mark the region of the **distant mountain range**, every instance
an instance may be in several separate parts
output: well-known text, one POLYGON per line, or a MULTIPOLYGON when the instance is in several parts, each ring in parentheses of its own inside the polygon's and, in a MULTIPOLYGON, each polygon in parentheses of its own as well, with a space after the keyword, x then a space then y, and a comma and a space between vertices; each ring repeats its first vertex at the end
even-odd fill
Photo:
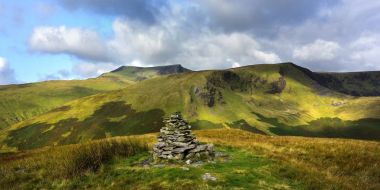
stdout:
POLYGON ((53 145, 68 144, 106 137, 157 132, 163 124, 161 118, 175 111, 181 111, 195 129, 226 128, 238 128, 257 133, 273 135, 290 135, 350 138, 380 140, 380 72, 328 73, 317 73, 291 63, 271 64, 254 65, 224 70, 193 71, 177 65, 144 68, 138 67, 124 66, 93 79, 64 81, 53 81, 16 85, 0 86, 0 143, 2 151, 21 150, 53 145))

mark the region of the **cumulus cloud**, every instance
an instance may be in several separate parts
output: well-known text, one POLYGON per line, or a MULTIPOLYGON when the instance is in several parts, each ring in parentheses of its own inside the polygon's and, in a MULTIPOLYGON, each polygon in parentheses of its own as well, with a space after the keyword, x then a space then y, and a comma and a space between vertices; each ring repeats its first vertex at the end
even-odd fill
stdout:
POLYGON ((273 63, 281 60, 275 53, 261 50, 260 44, 251 36, 243 33, 232 33, 228 34, 211 32, 200 32, 195 35, 187 36, 183 36, 181 28, 170 26, 143 26, 131 23, 126 20, 116 20, 114 23, 114 39, 109 42, 109 47, 115 54, 111 57, 116 57, 120 63, 127 64, 134 60, 139 60, 140 63, 147 65, 176 64, 180 63, 193 69, 227 68, 232 66, 229 60, 233 60, 241 65, 257 63, 273 63))
POLYGON ((318 39, 313 42, 314 43, 307 44, 301 47, 296 48, 293 52, 293 57, 298 60, 303 61, 326 61, 334 59, 337 55, 338 52, 340 48, 339 44, 335 42, 318 39))
POLYGON ((360 37, 354 41, 350 43, 349 48, 351 50, 352 54, 351 54, 347 57, 353 61, 351 62, 355 62, 367 68, 380 69, 380 65, 378 61, 377 62, 380 50, 380 35, 378 34, 367 34, 365 35, 360 37))
POLYGON ((220 34, 210 33, 212 34, 205 34, 196 39, 188 40, 184 45, 184 49, 180 52, 178 56, 173 59, 173 63, 181 63, 193 69, 207 69, 211 68, 215 69, 220 68, 228 68, 239 65, 241 66, 246 65, 260 63, 273 63, 281 61, 279 57, 274 53, 261 50, 260 44, 252 37, 242 33, 220 34))
POLYGON ((16 81, 14 74, 14 73, 13 69, 10 68, 6 60, 2 57, 0 57, 0 85, 12 83, 15 83, 16 81))
POLYGON ((151 6, 159 1, 122 1, 115 0, 114 4, 99 0, 93 1, 81 1, 61 0, 63 7, 72 10, 81 9, 98 13, 117 15, 112 25, 113 33, 106 39, 102 38, 94 31, 81 28, 53 27, 39 27, 34 30, 30 40, 30 45, 32 50, 49 53, 64 53, 76 56, 85 62, 76 65, 74 70, 81 76, 95 76, 102 71, 110 70, 120 65, 148 66, 174 64, 181 64, 192 69, 213 69, 226 68, 261 63, 272 63, 284 61, 292 61, 299 65, 320 71, 348 71, 380 69, 380 65, 377 61, 376 54, 379 50, 379 37, 380 26, 375 23, 380 23, 380 2, 368 0, 342 0, 330 1, 284 0, 280 2, 273 0, 265 0, 252 1, 248 0, 236 1, 222 0, 171 1, 159 6, 151 6), (139 7, 140 13, 134 13, 131 9, 135 6, 139 7))
POLYGON ((52 28, 54 27, 36 29, 30 40, 31 48, 42 52, 53 53, 67 53, 75 55, 86 60, 96 61, 92 64, 81 64, 77 66, 76 70, 80 70, 86 76, 94 76, 100 64, 104 68, 104 61, 95 56, 105 57, 108 62, 112 62, 115 65, 135 65, 144 66, 153 65, 182 64, 192 69, 228 68, 232 66, 230 60, 241 65, 245 65, 257 63, 272 63, 279 62, 281 59, 273 52, 263 50, 259 43, 250 35, 244 33, 236 32, 228 34, 209 31, 205 32, 199 31, 192 35, 186 35, 182 23, 176 23, 176 25, 150 25, 125 19, 116 19, 113 24, 113 36, 110 40, 102 42, 97 38, 97 34, 90 31, 86 31, 64 27, 52 28), (94 46, 100 47, 95 50, 94 46), (90 67, 85 70, 84 66, 90 67))
POLYGON ((105 52, 106 50, 102 41, 96 32, 91 30, 78 28, 68 28, 64 26, 56 27, 44 27, 35 28, 29 40, 29 46, 31 50, 36 51, 55 54, 65 53, 69 54, 85 59, 98 60, 102 61, 107 60, 106 54, 105 52))
POLYGON ((172 33, 178 31, 168 31, 172 28, 167 28, 160 26, 149 26, 139 23, 126 20, 116 19, 113 24, 114 38, 108 42, 108 47, 113 57, 115 62, 124 63, 129 63, 137 59, 141 61, 146 64, 149 64, 153 62, 160 63, 164 63, 168 61, 173 55, 175 55, 180 45, 177 40, 176 35, 172 33))

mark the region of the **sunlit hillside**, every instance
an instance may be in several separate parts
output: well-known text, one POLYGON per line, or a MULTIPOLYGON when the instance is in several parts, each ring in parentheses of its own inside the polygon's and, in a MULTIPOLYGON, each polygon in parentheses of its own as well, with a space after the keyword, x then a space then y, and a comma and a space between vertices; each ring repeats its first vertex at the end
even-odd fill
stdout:
POLYGON ((34 83, 0 86, 0 129, 5 128, 13 124, 40 114, 45 113, 55 108, 60 107, 65 103, 83 97, 103 92, 115 90, 124 88, 129 85, 145 79, 157 77, 162 75, 185 72, 189 70, 176 66, 165 66, 161 67, 150 68, 132 67, 121 67, 109 73, 106 73, 96 78, 84 80, 59 80, 34 83))
POLYGON ((27 149, 45 146, 76 143, 90 140, 123 135, 140 134, 158 131, 162 126, 162 117, 175 111, 181 111, 196 129, 225 128, 238 128, 257 133, 273 135, 290 135, 324 137, 334 137, 364 139, 379 139, 380 135, 379 121, 380 105, 380 97, 355 97, 332 90, 323 86, 311 78, 305 70, 290 63, 283 64, 256 65, 226 70, 190 72, 164 76, 145 80, 116 91, 102 93, 74 100, 46 113, 13 125, 11 128, 2 131, 1 140, 4 150, 27 149))

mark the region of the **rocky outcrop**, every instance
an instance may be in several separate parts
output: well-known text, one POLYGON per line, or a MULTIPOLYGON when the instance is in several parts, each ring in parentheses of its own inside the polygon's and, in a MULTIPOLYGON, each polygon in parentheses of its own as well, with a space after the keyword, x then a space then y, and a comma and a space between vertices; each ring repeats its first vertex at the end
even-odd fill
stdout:
POLYGON ((239 91, 244 92, 249 90, 255 77, 254 76, 250 74, 246 75, 240 75, 232 71, 216 71, 212 73, 207 77, 207 83, 212 86, 225 89, 229 89, 235 91, 239 91))
POLYGON ((196 95, 199 95, 203 101, 205 105, 209 106, 207 107, 212 107, 217 103, 221 103, 221 104, 225 103, 223 96, 221 91, 209 83, 206 83, 206 84, 203 89, 197 92, 196 95))
POLYGON ((164 120, 165 126, 161 128, 160 133, 157 139, 158 141, 153 148, 153 159, 157 162, 168 160, 186 161, 188 163, 204 160, 212 160, 214 156, 213 144, 201 144, 197 141, 195 136, 191 133, 191 128, 185 120, 184 121, 180 112, 176 112, 168 118, 164 120))
POLYGON ((286 85, 286 81, 284 77, 282 75, 278 80, 271 83, 271 89, 267 91, 269 92, 267 93, 273 94, 280 93, 285 89, 286 85))

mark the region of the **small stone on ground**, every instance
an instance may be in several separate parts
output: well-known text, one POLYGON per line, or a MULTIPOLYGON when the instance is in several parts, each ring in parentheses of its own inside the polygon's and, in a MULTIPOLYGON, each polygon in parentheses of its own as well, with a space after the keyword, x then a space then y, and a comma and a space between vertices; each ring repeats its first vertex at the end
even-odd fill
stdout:
POLYGON ((202 177, 203 180, 206 181, 216 181, 216 177, 213 176, 209 173, 205 173, 202 177))

